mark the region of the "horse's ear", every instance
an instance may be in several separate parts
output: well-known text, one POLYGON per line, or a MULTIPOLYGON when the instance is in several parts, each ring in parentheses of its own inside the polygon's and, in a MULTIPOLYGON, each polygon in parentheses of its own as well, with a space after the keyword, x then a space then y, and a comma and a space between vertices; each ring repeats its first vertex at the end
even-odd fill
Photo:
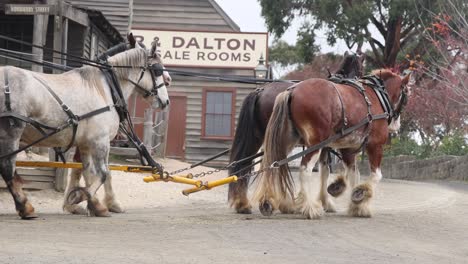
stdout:
POLYGON ((159 39, 160 38, 156 37, 153 40, 152 44, 151 42, 151 51, 150 53, 152 57, 158 56, 157 55, 157 48, 159 43, 159 39))
POLYGON ((411 72, 409 73, 404 77, 403 76, 402 83, 406 85, 407 83, 408 85, 411 76, 411 72))
POLYGON ((131 48, 135 48, 136 43, 136 39, 134 37, 132 33, 130 33, 127 35, 127 39, 129 43, 131 46, 131 48))

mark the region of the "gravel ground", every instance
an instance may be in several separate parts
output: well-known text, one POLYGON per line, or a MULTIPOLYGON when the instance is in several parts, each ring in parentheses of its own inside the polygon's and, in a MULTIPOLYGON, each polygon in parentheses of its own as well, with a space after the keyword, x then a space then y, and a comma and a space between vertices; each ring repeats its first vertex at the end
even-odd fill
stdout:
MULTIPOLYGON (((379 186, 373 207, 376 216, 369 219, 348 218, 346 211, 348 193, 336 200, 338 212, 334 214, 326 214, 321 220, 307 220, 298 215, 275 215, 269 218, 263 217, 256 209, 252 215, 238 215, 226 206, 227 187, 221 187, 184 197, 180 192, 185 186, 172 183, 143 183, 141 174, 113 172, 113 181, 117 198, 127 211, 123 214, 115 214, 109 218, 98 218, 65 214, 61 210, 63 194, 52 191, 32 191, 28 194, 40 217, 33 221, 22 221, 18 219, 9 193, 0 191, 0 263, 467 263, 468 255, 468 184, 438 182, 430 183, 384 180, 379 186)), ((168 171, 188 165, 179 161, 162 160, 168 171)), ((225 172, 220 172, 209 177, 216 178, 225 176, 225 172)), ((193 171, 198 172, 207 169, 202 167, 193 171)))

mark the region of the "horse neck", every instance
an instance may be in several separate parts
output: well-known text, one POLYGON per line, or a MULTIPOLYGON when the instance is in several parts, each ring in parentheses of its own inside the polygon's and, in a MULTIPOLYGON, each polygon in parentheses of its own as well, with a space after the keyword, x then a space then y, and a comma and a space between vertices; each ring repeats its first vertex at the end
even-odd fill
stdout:
POLYGON ((400 94, 400 84, 397 76, 395 76, 393 77, 386 79, 388 80, 384 80, 385 86, 391 102, 394 104, 397 103, 398 98, 400 94))

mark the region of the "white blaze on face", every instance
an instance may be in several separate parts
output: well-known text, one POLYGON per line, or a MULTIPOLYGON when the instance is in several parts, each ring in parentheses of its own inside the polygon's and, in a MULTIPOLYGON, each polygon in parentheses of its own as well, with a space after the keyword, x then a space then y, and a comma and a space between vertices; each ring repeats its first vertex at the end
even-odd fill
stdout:
POLYGON ((398 132, 398 129, 399 131, 401 125, 400 120, 400 116, 396 119, 392 119, 391 124, 390 122, 389 128, 388 126, 390 132, 394 133, 398 132))
MULTIPOLYGON (((170 86, 172 82, 172 79, 170 75, 167 71, 164 71, 163 74, 164 81, 166 85, 166 86, 170 86)), ((165 69, 164 66, 163 69, 165 69)))
POLYGON ((163 76, 159 76, 157 77, 156 78, 156 84, 159 88, 159 85, 163 84, 157 91, 157 95, 153 103, 153 108, 165 108, 169 103, 169 96, 167 90, 167 88, 165 84, 163 76), (159 103, 159 107, 158 105, 159 103))

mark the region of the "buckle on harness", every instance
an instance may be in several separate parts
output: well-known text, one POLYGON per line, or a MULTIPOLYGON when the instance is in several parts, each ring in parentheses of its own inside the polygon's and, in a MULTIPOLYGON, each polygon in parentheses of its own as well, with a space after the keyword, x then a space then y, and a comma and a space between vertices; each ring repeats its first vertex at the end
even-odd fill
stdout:
POLYGON ((4 92, 6 94, 11 94, 11 90, 9 89, 9 85, 5 85, 4 88, 5 89, 4 92))
POLYGON ((68 122, 68 124, 75 126, 77 126, 79 124, 79 120, 75 117, 76 118, 69 118, 67 122, 68 122))
POLYGON ((66 104, 62 103, 62 105, 61 106, 64 111, 68 112, 70 109, 66 104))

